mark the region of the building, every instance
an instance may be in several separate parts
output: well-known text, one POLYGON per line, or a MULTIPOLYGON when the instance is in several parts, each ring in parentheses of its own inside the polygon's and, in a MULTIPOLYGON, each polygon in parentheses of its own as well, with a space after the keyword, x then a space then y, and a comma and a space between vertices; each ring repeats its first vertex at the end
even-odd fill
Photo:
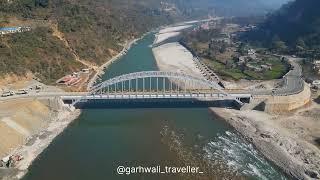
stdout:
POLYGON ((313 69, 319 73, 320 75, 320 60, 315 60, 313 63, 313 69))
POLYGON ((240 56, 238 59, 238 60, 237 64, 240 65, 247 63, 246 62, 246 56, 240 56))
POLYGON ((254 49, 249 49, 247 53, 249 54, 247 55, 253 59, 257 59, 256 52, 254 49))
POLYGON ((0 35, 10 34, 15 33, 19 33, 29 31, 31 30, 31 27, 0 27, 0 35))
POLYGON ((267 64, 265 65, 261 65, 261 68, 267 70, 272 70, 272 66, 267 64))
POLYGON ((85 74, 86 74, 90 73, 90 69, 82 69, 81 72, 85 74))
POLYGON ((207 22, 203 24, 199 27, 204 30, 209 30, 210 29, 209 22, 207 22))
POLYGON ((318 88, 320 88, 320 80, 316 80, 312 82, 312 86, 318 88))
POLYGON ((251 55, 255 55, 256 53, 257 52, 253 49, 249 49, 248 52, 249 57, 251 55))
POLYGON ((256 72, 260 72, 264 70, 261 66, 259 66, 253 65, 249 63, 245 65, 247 66, 246 67, 251 70, 256 72))

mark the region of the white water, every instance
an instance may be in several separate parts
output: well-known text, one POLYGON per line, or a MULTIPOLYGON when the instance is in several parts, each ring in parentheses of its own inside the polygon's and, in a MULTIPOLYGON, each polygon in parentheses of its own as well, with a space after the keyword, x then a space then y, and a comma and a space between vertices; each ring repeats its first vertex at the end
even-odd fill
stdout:
POLYGON ((226 131, 226 133, 221 135, 207 143, 203 149, 205 152, 204 157, 213 163, 215 163, 218 161, 222 161, 229 166, 229 168, 235 172, 246 175, 253 179, 260 179, 265 180, 272 179, 283 180, 287 178, 282 175, 275 169, 271 166, 269 162, 262 157, 254 148, 252 144, 246 142, 240 135, 230 131, 226 131))

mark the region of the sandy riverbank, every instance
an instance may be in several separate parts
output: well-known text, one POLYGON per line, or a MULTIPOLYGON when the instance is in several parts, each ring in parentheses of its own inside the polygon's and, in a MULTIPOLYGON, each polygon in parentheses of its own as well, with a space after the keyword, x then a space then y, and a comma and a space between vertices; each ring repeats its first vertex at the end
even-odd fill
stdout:
POLYGON ((158 68, 162 71, 176 72, 180 72, 189 74, 197 77, 201 77, 202 75, 201 71, 197 68, 196 64, 193 59, 193 55, 183 46, 177 42, 175 43, 168 43, 152 49, 155 57, 158 68))
POLYGON ((80 115, 80 111, 79 110, 71 112, 72 111, 65 110, 64 111, 59 113, 58 117, 53 121, 49 124, 48 128, 35 137, 34 137, 28 142, 33 141, 32 145, 27 144, 17 151, 16 154, 21 154, 25 156, 26 158, 19 162, 16 167, 19 171, 19 172, 16 177, 17 178, 19 179, 24 176, 27 172, 28 168, 35 159, 40 155, 43 150, 47 148, 54 139, 56 137, 61 133, 63 132, 65 128, 67 128, 69 124, 75 120, 80 115))
POLYGON ((44 149, 48 147, 55 137, 56 137, 72 122, 80 115, 80 110, 71 110, 60 101, 56 103, 54 102, 50 102, 51 106, 49 109, 49 117, 45 120, 41 121, 48 121, 45 126, 41 127, 39 132, 33 135, 29 136, 23 145, 16 148, 9 155, 23 155, 23 160, 17 162, 13 168, 7 168, 9 169, 4 168, 0 169, 0 179, 4 179, 9 180, 22 178, 28 171, 28 168, 32 163, 41 153, 44 149))
MULTIPOLYGON (((159 46, 152 49, 156 62, 157 66, 161 72, 162 71, 175 72, 187 74, 196 77, 203 77, 203 76, 200 70, 196 65, 196 64, 193 59, 194 58, 190 51, 189 51, 183 46, 177 42, 173 43, 170 43, 159 46)), ((182 89, 186 85, 186 88, 206 88, 200 86, 194 87, 197 85, 191 84, 185 84, 185 83, 176 79, 170 79, 173 83, 178 84, 182 89)))
POLYGON ((193 26, 191 25, 180 25, 176 26, 168 26, 161 29, 160 30, 155 36, 154 44, 158 44, 165 41, 166 40, 170 38, 175 37, 181 34, 181 31, 189 28, 193 26))
MULTIPOLYGON (((214 116, 225 121, 246 138, 249 142, 253 143, 258 150, 269 160, 279 167, 287 174, 297 179, 320 179, 320 149, 305 139, 296 134, 297 131, 288 128, 282 125, 283 121, 287 116, 282 116, 270 115, 263 112, 255 111, 240 111, 227 109, 211 108, 210 109, 214 116)), ((314 127, 320 126, 320 120, 318 116, 314 116, 314 127)), ((312 111, 316 112, 320 109, 315 109, 312 111)), ((314 133, 317 133, 317 129, 314 129, 314 133)))

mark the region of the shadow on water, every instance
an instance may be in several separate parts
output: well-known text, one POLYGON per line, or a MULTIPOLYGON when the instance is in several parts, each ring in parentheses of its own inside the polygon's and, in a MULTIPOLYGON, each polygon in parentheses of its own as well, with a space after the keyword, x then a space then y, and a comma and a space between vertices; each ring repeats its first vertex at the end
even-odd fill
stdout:
POLYGON ((164 100, 159 99, 155 100, 129 100, 131 101, 125 100, 108 100, 106 101, 102 100, 98 101, 96 100, 84 102, 80 102, 75 105, 76 108, 81 109, 115 109, 138 108, 198 108, 213 107, 217 107, 230 108, 237 109, 237 103, 233 100, 226 100, 206 101, 192 100, 178 99, 164 100))
POLYGON ((320 148, 320 137, 318 138, 316 138, 315 141, 318 147, 319 146, 320 148))
POLYGON ((320 95, 318 98, 313 101, 316 102, 318 104, 320 104, 320 95))

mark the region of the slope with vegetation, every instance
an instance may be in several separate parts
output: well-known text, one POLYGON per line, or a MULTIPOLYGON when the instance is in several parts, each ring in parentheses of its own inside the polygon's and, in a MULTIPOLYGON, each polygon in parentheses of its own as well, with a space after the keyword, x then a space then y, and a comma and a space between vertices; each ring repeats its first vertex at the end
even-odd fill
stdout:
POLYGON ((51 83, 61 76, 82 67, 88 63, 94 66, 99 66, 121 49, 123 44, 128 40, 138 37, 142 34, 158 26, 184 20, 189 20, 216 14, 237 14, 233 8, 220 13, 216 10, 223 6, 234 7, 238 7, 235 9, 243 9, 254 4, 254 7, 263 8, 265 5, 258 3, 249 3, 248 0, 241 0, 240 4, 231 0, 226 1, 192 0, 126 0, 72 0, 0 0, 0 27, 11 26, 17 26, 22 23, 27 25, 31 24, 33 31, 26 33, 8 35, 1 37, 0 51, 2 52, 0 58, 1 59, 0 76, 6 75, 12 73, 22 75, 27 71, 31 72, 43 81, 51 83), (59 42, 62 38, 55 37, 53 33, 56 29, 52 30, 53 25, 62 34, 64 42, 59 42), (242 7, 233 6, 234 2, 242 7), (81 61, 76 62, 78 57, 81 61), (30 53, 34 51, 34 56, 30 53))
POLYGON ((316 0, 296 0, 289 3, 284 6, 278 11, 272 14, 268 17, 264 23, 260 24, 258 29, 257 29, 252 32, 245 34, 245 38, 252 43, 259 46, 265 46, 276 52, 289 52, 304 56, 320 58, 320 10, 319 12, 320 1, 316 0))
POLYGON ((46 83, 50 83, 64 75, 69 72, 75 71, 76 69, 81 68, 81 64, 75 61, 73 61, 73 57, 70 52, 66 49, 64 45, 59 39, 52 36, 51 33, 51 29, 43 27, 39 27, 29 32, 14 34, 16 35, 1 38, 0 47, 0 75, 11 73, 22 76, 27 73, 31 72, 46 83))
POLYGON ((230 38, 226 38, 226 35, 222 33, 222 28, 225 26, 221 24, 218 28, 214 28, 206 30, 202 29, 197 31, 187 32, 184 33, 181 42, 184 45, 196 55, 200 57, 207 66, 215 71, 218 75, 227 80, 231 79, 236 80, 244 79, 253 80, 269 80, 281 78, 288 70, 288 65, 280 60, 280 59, 270 55, 256 54, 256 58, 247 57, 247 53, 250 48, 245 46, 241 42, 239 46, 235 43, 229 43, 220 39, 227 39, 230 41, 234 40, 230 38), (244 62, 240 62, 240 57, 246 60, 244 62), (259 68, 267 65, 269 68, 259 68))
POLYGON ((75 61, 74 52, 81 59, 85 61, 96 65, 100 65, 109 59, 116 52, 120 51, 122 45, 125 41, 139 36, 143 33, 153 28, 163 24, 172 23, 176 17, 179 17, 178 12, 172 11, 162 11, 160 2, 153 0, 137 1, 121 0, 123 1, 103 0, 92 1, 88 0, 77 0, 73 1, 65 0, 52 1, 46 0, 0 0, 0 26, 10 26, 12 19, 17 19, 22 22, 32 22, 33 26, 31 32, 8 35, 1 37, 0 51, 2 52, 0 58, 1 60, 0 75, 4 75, 12 73, 22 75, 27 71, 30 71, 39 78, 45 82, 51 83, 60 77, 83 66, 79 63, 75 61), (63 37, 68 43, 70 47, 66 47, 65 42, 59 42, 58 38, 54 37, 52 27, 57 24, 58 26, 58 31, 62 33, 63 37))

